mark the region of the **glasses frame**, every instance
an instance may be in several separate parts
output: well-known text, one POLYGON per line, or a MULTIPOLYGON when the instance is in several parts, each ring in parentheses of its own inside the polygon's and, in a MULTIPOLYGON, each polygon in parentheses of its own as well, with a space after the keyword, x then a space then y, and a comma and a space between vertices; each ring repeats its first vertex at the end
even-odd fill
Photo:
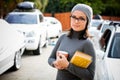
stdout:
POLYGON ((69 16, 74 20, 77 20, 78 22, 82 21, 82 22, 86 21, 86 19, 82 17, 77 18, 77 17, 73 15, 69 16))

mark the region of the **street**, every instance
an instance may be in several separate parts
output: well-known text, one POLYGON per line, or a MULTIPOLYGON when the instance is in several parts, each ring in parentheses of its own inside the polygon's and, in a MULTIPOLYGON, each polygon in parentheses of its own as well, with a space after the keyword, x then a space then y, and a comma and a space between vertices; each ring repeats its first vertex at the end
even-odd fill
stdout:
POLYGON ((22 67, 17 71, 11 71, 9 70, 0 76, 0 80, 55 80, 56 74, 56 69, 51 67, 51 65, 50 67, 47 61, 50 54, 54 46, 52 45, 48 45, 48 46, 47 48, 43 48, 43 53, 40 55, 33 55, 32 52, 28 51, 25 51, 25 52, 22 57, 22 67))

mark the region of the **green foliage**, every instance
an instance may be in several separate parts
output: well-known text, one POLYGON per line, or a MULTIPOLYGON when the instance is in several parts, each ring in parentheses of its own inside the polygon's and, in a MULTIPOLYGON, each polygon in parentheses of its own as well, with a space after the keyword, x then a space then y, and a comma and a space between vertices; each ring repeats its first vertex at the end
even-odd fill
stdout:
POLYGON ((48 0, 28 0, 34 2, 36 6, 36 8, 42 11, 43 12, 44 12, 46 7, 48 3, 48 0))
POLYGON ((104 11, 104 6, 103 8, 104 4, 99 0, 95 1, 97 0, 49 0, 49 3, 47 7, 46 12, 70 12, 73 6, 78 3, 82 3, 90 5, 93 9, 95 14, 100 14, 103 9, 104 11), (55 6, 52 6, 53 5, 55 6), (99 6, 98 7, 98 5, 99 5, 99 6), (102 6, 102 7, 101 8, 101 6, 102 6))
POLYGON ((82 3, 87 4, 93 8, 93 13, 96 14, 109 15, 120 16, 120 15, 117 14, 120 14, 120 9, 119 11, 120 5, 119 6, 120 0, 49 0, 48 6, 47 7, 45 11, 46 12, 53 13, 66 12, 70 12, 73 6, 78 3, 82 3))
POLYGON ((41 4, 40 0, 34 0, 35 5, 37 9, 41 9, 42 7, 42 2, 41 4))
POLYGON ((23 0, 26 1, 31 1, 35 3, 36 8, 42 11, 43 12, 44 12, 46 7, 48 3, 48 0, 23 0))
POLYGON ((42 7, 41 10, 43 13, 45 11, 46 7, 48 4, 48 0, 41 0, 42 7))
POLYGON ((105 5, 106 3, 105 8, 105 9, 102 13, 102 15, 115 16, 120 16, 120 0, 107 0, 102 2, 104 2, 105 5))

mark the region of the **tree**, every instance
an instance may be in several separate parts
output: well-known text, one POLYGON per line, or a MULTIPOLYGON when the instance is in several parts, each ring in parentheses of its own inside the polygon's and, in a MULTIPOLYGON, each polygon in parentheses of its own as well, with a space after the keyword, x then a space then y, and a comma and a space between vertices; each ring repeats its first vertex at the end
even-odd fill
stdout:
POLYGON ((105 5, 106 3, 105 8, 105 9, 102 13, 102 15, 115 16, 120 16, 120 6, 119 2, 120 4, 120 0, 102 0, 105 5))
POLYGON ((47 7, 45 11, 46 12, 53 13, 66 12, 70 12, 73 6, 78 3, 83 3, 87 4, 93 8, 93 11, 94 15, 98 14, 107 15, 116 16, 120 16, 120 9, 119 11, 120 5, 119 6, 120 0, 49 0, 48 6, 47 7))
POLYGON ((16 6, 16 4, 23 1, 24 0, 0 0, 1 5, 0 6, 0 18, 4 18, 8 12, 12 11, 16 6))
POLYGON ((94 0, 49 0, 48 6, 47 7, 46 12, 52 12, 50 11, 59 12, 70 12, 73 6, 78 3, 84 3, 90 5, 93 9, 95 14, 101 14, 101 11, 105 10, 104 9, 104 5, 101 0, 96 0, 98 1, 94 0), (53 5, 55 6, 52 6, 53 5), (98 5, 99 5, 99 6, 98 7, 98 5), (97 6, 97 7, 96 8, 96 6, 97 6))
POLYGON ((43 13, 45 11, 46 7, 48 4, 48 0, 41 0, 42 7, 41 10, 43 13))
POLYGON ((46 7, 48 3, 48 0, 28 0, 34 2, 36 6, 36 8, 42 11, 43 12, 44 12, 46 7))

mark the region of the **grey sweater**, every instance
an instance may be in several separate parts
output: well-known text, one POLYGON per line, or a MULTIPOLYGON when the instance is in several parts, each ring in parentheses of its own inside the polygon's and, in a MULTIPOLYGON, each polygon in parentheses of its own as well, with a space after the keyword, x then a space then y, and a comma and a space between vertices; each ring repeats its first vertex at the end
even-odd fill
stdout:
POLYGON ((67 69, 63 70, 58 70, 56 80, 93 80, 95 71, 95 52, 92 44, 90 40, 88 39, 84 40, 80 39, 80 41, 77 37, 78 34, 74 32, 74 34, 71 40, 66 34, 65 36, 65 34, 60 37, 57 42, 48 60, 48 63, 52 66, 53 61, 57 60, 56 59, 56 52, 60 50, 65 51, 69 53, 68 61, 70 61, 76 50, 81 51, 92 56, 93 57, 92 60, 93 60, 89 67, 87 69, 81 68, 76 66, 71 63, 69 65, 67 69))

